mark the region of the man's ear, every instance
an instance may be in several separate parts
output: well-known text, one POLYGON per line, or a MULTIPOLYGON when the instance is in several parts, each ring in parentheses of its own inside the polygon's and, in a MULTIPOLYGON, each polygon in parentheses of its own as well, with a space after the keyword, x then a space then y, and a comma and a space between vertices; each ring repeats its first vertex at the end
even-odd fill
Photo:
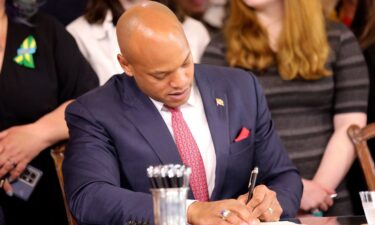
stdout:
POLYGON ((126 58, 120 54, 117 54, 117 59, 120 65, 124 71, 126 75, 130 76, 131 78, 133 75, 133 73, 132 66, 131 66, 126 58))

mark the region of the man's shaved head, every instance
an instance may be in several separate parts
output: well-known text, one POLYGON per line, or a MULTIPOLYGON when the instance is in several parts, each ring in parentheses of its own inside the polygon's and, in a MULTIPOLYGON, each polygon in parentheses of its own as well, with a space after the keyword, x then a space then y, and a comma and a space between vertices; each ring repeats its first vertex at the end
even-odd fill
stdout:
POLYGON ((118 41, 121 52, 118 56, 118 60, 126 75, 133 78, 141 91, 145 94, 153 99, 171 107, 177 107, 186 103, 190 95, 191 89, 194 79, 194 66, 189 45, 186 38, 181 24, 175 15, 165 6, 157 2, 149 1, 144 3, 136 5, 129 9, 120 17, 116 28, 118 41))
POLYGON ((186 38, 181 24, 173 12, 164 5, 153 1, 149 1, 144 3, 136 5, 127 10, 120 18, 117 24, 116 29, 119 46, 122 54, 127 60, 132 61, 140 54, 141 54, 146 46, 156 44, 162 42, 168 42, 173 41, 182 44, 186 44, 186 38))

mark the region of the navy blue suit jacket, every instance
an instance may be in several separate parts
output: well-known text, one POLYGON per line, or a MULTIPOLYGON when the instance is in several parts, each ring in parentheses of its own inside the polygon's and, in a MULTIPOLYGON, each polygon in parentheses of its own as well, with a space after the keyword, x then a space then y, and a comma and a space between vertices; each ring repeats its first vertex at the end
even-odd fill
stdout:
MULTIPOLYGON (((129 219, 153 221, 152 210, 152 199, 149 191, 150 185, 146 173, 146 168, 151 165, 177 163, 182 163, 175 143, 159 112, 149 98, 139 90, 134 80, 123 74, 115 76, 103 86, 79 98, 69 106, 66 112, 66 119, 69 127, 70 139, 63 166, 65 185, 68 201, 73 213, 81 224, 125 224, 129 219)), ((210 200, 234 198, 247 192, 250 172, 256 165, 261 170, 257 180, 276 192, 278 200, 284 211, 282 217, 293 217, 299 208, 302 191, 301 179, 296 169, 292 164, 274 128, 264 95, 255 77, 247 72, 237 69, 203 65, 195 65, 195 81, 200 91, 216 154, 216 175, 215 186, 210 200), (249 137, 239 142, 233 142, 244 126, 252 132, 249 137), (224 105, 216 104, 216 98, 223 99, 224 105)), ((189 198, 194 198, 190 191, 189 198)))

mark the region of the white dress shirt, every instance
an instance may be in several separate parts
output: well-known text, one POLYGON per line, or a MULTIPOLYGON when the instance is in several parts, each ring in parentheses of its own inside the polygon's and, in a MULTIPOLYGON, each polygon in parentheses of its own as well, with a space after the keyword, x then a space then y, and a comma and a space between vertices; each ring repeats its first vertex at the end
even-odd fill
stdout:
MULTIPOLYGON (((215 183, 216 155, 214 147, 213 142, 209 128, 206 117, 203 104, 200 93, 196 85, 194 84, 191 91, 190 96, 188 100, 184 105, 180 106, 180 111, 182 112, 184 119, 188 126, 197 144, 202 157, 205 169, 207 181, 209 196, 211 196, 215 183)), ((173 137, 172 119, 172 115, 170 111, 162 103, 150 98, 160 113, 164 121, 173 137)))

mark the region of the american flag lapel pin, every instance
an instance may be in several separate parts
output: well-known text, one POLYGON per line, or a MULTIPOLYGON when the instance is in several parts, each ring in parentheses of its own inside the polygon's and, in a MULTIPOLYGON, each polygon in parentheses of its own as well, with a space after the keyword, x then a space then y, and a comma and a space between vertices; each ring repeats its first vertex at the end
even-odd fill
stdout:
POLYGON ((222 99, 218 98, 216 98, 216 105, 219 106, 219 105, 224 107, 224 101, 222 99))

